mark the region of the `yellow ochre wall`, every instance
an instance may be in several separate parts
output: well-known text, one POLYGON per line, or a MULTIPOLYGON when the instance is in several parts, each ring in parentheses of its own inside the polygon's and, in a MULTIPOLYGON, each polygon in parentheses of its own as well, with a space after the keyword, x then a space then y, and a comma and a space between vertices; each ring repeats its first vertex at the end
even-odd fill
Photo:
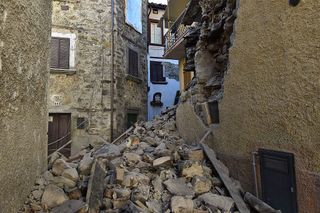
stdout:
POLYGON ((290 6, 287 0, 240 0, 238 7, 238 17, 236 23, 233 47, 230 51, 230 66, 225 78, 224 87, 224 97, 219 105, 220 113, 220 125, 214 131, 214 139, 211 144, 229 167, 235 177, 239 178, 246 189, 253 191, 253 176, 252 157, 251 153, 261 148, 290 152, 295 154, 296 175, 299 212, 303 213, 320 212, 320 74, 320 0, 302 0, 298 6, 294 7, 290 6))

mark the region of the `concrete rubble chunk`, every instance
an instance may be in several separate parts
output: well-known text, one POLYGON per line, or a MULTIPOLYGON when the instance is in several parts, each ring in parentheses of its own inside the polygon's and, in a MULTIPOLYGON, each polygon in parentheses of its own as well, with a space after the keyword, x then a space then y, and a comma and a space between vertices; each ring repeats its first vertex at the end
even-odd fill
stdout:
POLYGON ((63 170, 69 169, 71 168, 67 162, 65 160, 61 159, 57 159, 56 162, 55 160, 52 166, 52 173, 57 176, 63 175, 61 174, 65 171, 63 170))
POLYGON ((150 186, 148 185, 140 185, 135 189, 133 190, 131 196, 131 200, 135 202, 138 201, 140 201, 144 203, 149 199, 150 195, 150 186))
POLYGON ((96 151, 95 152, 94 154, 96 158, 101 158, 99 157, 105 158, 111 160, 115 158, 120 156, 121 154, 121 149, 116 145, 108 143, 107 143, 101 147, 101 148, 96 151))
POLYGON ((54 177, 52 173, 50 171, 46 171, 43 175, 43 177, 46 181, 47 182, 53 181, 54 177))
POLYGON ((72 168, 64 170, 64 173, 63 171, 62 176, 71 180, 75 182, 77 182, 79 180, 79 176, 77 170, 75 168, 72 168))
POLYGON ((197 161, 192 161, 188 160, 183 163, 181 172, 182 176, 189 178, 191 178, 197 175, 199 176, 203 176, 204 173, 202 165, 197 161))
POLYGON ((193 187, 194 190, 196 194, 202 194, 210 191, 212 187, 212 183, 210 179, 205 177, 199 176, 195 176, 192 181, 193 187))
POLYGON ((137 162, 141 161, 142 157, 140 155, 133 153, 124 153, 123 156, 125 159, 127 161, 131 163, 139 163, 137 162))
POLYGON ((135 146, 140 144, 140 140, 139 137, 138 137, 134 135, 132 136, 131 136, 128 138, 127 147, 135 146))
POLYGON ((133 187, 137 187, 139 183, 142 184, 148 185, 150 181, 150 178, 143 174, 135 172, 126 172, 124 178, 124 179, 122 183, 123 186, 131 188, 133 187))
POLYGON ((166 157, 162 157, 154 160, 153 162, 153 166, 156 167, 165 167, 170 166, 172 162, 171 161, 171 157, 169 156, 164 156, 166 157))
POLYGON ((89 175, 91 170, 92 165, 94 161, 95 160, 91 157, 91 153, 87 153, 87 155, 86 153, 80 162, 78 168, 80 174, 83 175, 89 175))
POLYGON ((152 182, 152 186, 153 184, 154 191, 158 192, 162 192, 163 191, 163 187, 161 178, 159 177, 155 178, 152 182))
POLYGON ((86 204, 82 201, 78 200, 68 200, 61 205, 56 207, 51 210, 51 213, 76 213, 80 211, 81 209, 85 208, 86 204))
POLYGON ((120 183, 121 184, 124 179, 124 175, 125 171, 123 168, 117 167, 115 171, 116 173, 116 179, 117 183, 120 183))
POLYGON ((71 189, 75 187, 76 186, 76 182, 73 181, 69 179, 62 176, 58 176, 54 177, 53 181, 50 182, 57 186, 61 188, 71 189))
POLYGON ((171 211, 174 213, 193 213, 194 207, 193 201, 190 199, 179 196, 173 196, 171 200, 171 211))
POLYGON ((204 135, 206 134, 207 130, 207 128, 203 123, 201 119, 196 113, 192 104, 191 104, 187 102, 186 103, 180 104, 178 108, 177 107, 176 124, 179 132, 181 136, 186 142, 187 144, 191 144, 196 143, 201 140, 204 135), (185 124, 188 123, 188 125, 185 124))
POLYGON ((153 212, 154 213, 162 213, 162 207, 160 202, 156 200, 152 200, 147 202, 146 203, 147 208, 148 206, 149 211, 153 212))
POLYGON ((230 211, 234 208, 235 204, 234 200, 232 198, 224 196, 222 196, 215 194, 209 192, 209 193, 204 194, 199 196, 198 199, 204 202, 209 205, 211 205, 218 208, 223 210, 224 211, 230 211))
POLYGON ((178 178, 180 179, 170 179, 164 182, 164 184, 169 192, 173 194, 174 195, 183 196, 194 197, 195 193, 193 189, 184 182, 186 181, 182 178, 178 178))
POLYGON ((69 199, 62 189, 54 185, 48 185, 45 189, 44 193, 43 194, 41 203, 46 205, 49 207, 47 208, 52 208, 61 204, 68 200, 70 200, 69 199))
POLYGON ((190 150, 188 153, 188 160, 200 161, 204 160, 204 155, 203 150, 199 149, 200 150, 190 150))

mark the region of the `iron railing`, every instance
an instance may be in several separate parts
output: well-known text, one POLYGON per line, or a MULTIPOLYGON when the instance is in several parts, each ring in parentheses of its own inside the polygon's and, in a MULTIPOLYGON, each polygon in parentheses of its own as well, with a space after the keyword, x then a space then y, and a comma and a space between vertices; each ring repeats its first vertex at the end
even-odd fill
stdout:
POLYGON ((182 24, 182 20, 185 14, 185 12, 183 12, 180 16, 175 22, 165 35, 165 54, 172 49, 173 49, 174 46, 182 40, 183 40, 186 35, 190 32, 189 27, 182 24))

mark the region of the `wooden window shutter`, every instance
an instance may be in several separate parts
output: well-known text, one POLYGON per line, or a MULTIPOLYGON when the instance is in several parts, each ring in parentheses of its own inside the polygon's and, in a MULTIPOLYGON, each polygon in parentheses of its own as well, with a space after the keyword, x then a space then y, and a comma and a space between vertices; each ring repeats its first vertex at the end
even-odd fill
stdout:
POLYGON ((64 69, 68 69, 70 68, 69 64, 70 52, 70 39, 68 38, 61 38, 53 37, 51 40, 51 56, 50 67, 53 68, 64 69))
POLYGON ((156 83, 157 82, 165 82, 167 78, 163 77, 163 66, 161 62, 154 62, 154 61, 150 63, 150 75, 151 75, 150 77, 151 81, 156 83))
POLYGON ((58 68, 59 66, 59 38, 52 38, 51 41, 51 54, 50 67, 53 68, 58 68))
POLYGON ((129 69, 128 73, 131 75, 138 77, 138 53, 135 51, 131 49, 129 49, 129 69))
POLYGON ((67 69, 71 68, 69 66, 70 48, 70 39, 65 38, 61 38, 60 40, 59 53, 59 68, 63 69, 67 69))

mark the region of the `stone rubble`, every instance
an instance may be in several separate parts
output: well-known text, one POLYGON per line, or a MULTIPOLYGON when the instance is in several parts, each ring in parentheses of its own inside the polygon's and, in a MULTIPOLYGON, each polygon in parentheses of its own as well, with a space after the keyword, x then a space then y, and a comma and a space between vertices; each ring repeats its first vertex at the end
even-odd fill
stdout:
POLYGON ((159 213, 200 212, 207 213, 238 212, 233 199, 227 195, 226 189, 220 179, 213 174, 213 169, 199 145, 187 145, 180 137, 175 124, 175 110, 172 110, 150 122, 137 124, 132 133, 118 144, 105 144, 101 147, 92 149, 88 148, 81 152, 82 158, 68 160, 60 155, 54 155, 49 163, 49 170, 39 177, 21 212, 27 213, 36 212, 102 212, 150 212, 159 213), (94 198, 96 187, 89 187, 89 183, 93 176, 98 175, 93 173, 94 161, 103 169, 101 186, 97 183, 100 188, 104 187, 102 197, 94 198), (91 207, 89 200, 98 200, 98 207, 91 207))

